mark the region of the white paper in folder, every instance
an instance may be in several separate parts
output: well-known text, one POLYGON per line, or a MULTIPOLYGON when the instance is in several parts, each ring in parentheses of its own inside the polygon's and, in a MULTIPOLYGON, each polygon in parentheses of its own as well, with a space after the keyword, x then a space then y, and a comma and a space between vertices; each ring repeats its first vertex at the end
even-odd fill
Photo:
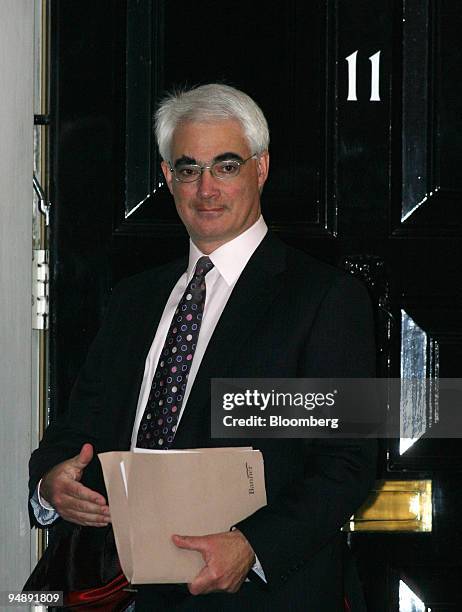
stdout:
POLYGON ((115 538, 122 568, 127 577, 133 584, 190 582, 204 565, 200 552, 178 549, 171 540, 171 534, 202 535, 225 531, 266 504, 263 458, 261 452, 248 447, 141 452, 112 452, 99 454, 107 490, 115 538))

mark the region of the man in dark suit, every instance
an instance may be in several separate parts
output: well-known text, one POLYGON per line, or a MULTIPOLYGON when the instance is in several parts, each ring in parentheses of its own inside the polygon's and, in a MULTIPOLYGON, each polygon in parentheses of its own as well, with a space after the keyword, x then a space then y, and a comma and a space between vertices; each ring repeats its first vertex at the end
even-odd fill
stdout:
MULTIPOLYGON (((69 410, 63 420, 50 426, 31 460, 31 522, 42 526, 60 519, 96 531, 111 522, 96 452, 134 448, 186 448, 236 444, 210 437, 210 378, 365 377, 374 376, 373 324, 366 290, 349 276, 281 243, 267 228, 261 215, 260 196, 269 171, 268 130, 262 111, 246 94, 225 85, 207 85, 165 98, 156 115, 156 131, 164 174, 178 212, 191 237, 189 258, 128 279, 115 288, 105 320, 72 393, 69 410)), ((201 552, 205 566, 190 586, 140 586, 135 609, 227 610, 250 609, 336 612, 361 609, 359 588, 340 529, 366 497, 375 473, 375 444, 365 440, 264 439, 253 445, 263 451, 268 504, 228 532, 206 536, 172 535, 176 546, 201 552), (359 602, 352 608, 345 598, 359 602)))

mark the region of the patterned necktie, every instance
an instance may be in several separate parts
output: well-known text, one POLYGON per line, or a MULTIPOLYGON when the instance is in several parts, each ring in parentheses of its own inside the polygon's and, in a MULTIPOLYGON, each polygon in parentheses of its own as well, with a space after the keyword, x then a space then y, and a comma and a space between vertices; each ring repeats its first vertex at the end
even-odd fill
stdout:
POLYGON ((198 260, 193 278, 188 285, 176 309, 159 358, 146 408, 139 427, 137 438, 137 447, 153 449, 169 449, 174 438, 189 373, 195 351, 200 330, 206 295, 205 276, 214 265, 205 255, 198 260))

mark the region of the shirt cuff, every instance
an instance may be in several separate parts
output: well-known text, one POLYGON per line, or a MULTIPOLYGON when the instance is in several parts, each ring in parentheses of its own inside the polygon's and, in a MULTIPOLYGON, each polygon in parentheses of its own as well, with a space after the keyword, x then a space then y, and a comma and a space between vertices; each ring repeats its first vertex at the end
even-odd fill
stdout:
POLYGON ((30 503, 33 510, 34 515, 37 521, 40 525, 45 526, 49 525, 56 521, 59 517, 59 515, 54 508, 47 503, 40 495, 40 488, 41 480, 35 489, 34 493, 30 499, 30 503))
MULTIPOLYGON (((267 582, 265 574, 261 564, 256 554, 255 556, 255 562, 251 569, 261 580, 267 584, 267 582)), ((233 525, 229 531, 233 531, 237 529, 237 527, 233 525)), ((250 579, 246 578, 246 582, 250 581, 248 580, 250 579)))
POLYGON ((55 511, 54 507, 49 504, 46 500, 42 498, 40 494, 40 490, 42 479, 40 479, 36 489, 38 502, 43 509, 55 511))
POLYGON ((255 556, 255 562, 251 569, 254 573, 256 573, 258 577, 266 583, 267 583, 266 577, 263 569, 259 560, 257 556, 255 556))

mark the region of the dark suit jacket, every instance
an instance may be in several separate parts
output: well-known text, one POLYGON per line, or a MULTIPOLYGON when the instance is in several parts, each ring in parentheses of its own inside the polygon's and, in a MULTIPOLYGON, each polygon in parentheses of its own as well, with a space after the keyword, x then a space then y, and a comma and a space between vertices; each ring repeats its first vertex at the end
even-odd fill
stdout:
MULTIPOLYGON (((252 256, 238 281, 213 334, 194 383, 173 445, 178 448, 249 444, 249 440, 210 439, 210 379, 214 377, 313 377, 373 377, 375 359, 371 310, 366 289, 352 277, 287 246, 269 233, 252 256)), ((357 595, 347 549, 339 530, 367 495, 375 476, 375 443, 364 440, 261 439, 252 443, 263 451, 268 505, 238 525, 255 550, 266 574, 268 585, 263 587, 253 582, 244 584, 238 595, 213 594, 184 600, 182 609, 212 610, 235 609, 282 610, 288 606, 293 610, 320 612, 343 612, 345 582, 353 600, 357 595)), ((69 410, 65 418, 49 427, 39 448, 32 456, 30 487, 31 493, 44 473, 57 463, 78 453, 84 441, 92 443, 97 452, 128 449, 146 357, 168 296, 186 266, 184 260, 126 279, 114 291, 105 321, 93 345, 72 394, 69 410)), ((105 492, 98 461, 94 461, 85 471, 84 481, 89 487, 105 492)), ((145 587, 140 592, 138 611, 150 595, 145 587)))

